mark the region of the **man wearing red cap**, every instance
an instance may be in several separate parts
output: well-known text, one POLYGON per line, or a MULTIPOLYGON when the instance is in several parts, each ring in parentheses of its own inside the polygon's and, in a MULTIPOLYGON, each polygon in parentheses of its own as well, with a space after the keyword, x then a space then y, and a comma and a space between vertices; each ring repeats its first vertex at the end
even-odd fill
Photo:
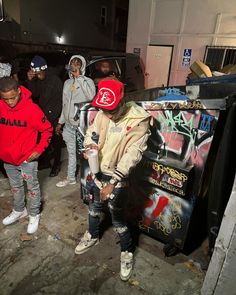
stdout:
POLYGON ((142 157, 142 154, 147 147, 146 143, 149 135, 149 119, 150 115, 142 108, 133 102, 126 103, 122 100, 124 92, 124 84, 117 80, 102 80, 98 85, 98 92, 93 100, 92 105, 100 110, 99 111, 93 123, 87 130, 84 143, 86 149, 98 149, 100 172, 93 176, 93 197, 89 204, 89 229, 84 235, 75 250, 75 254, 82 254, 88 250, 99 242, 99 225, 104 205, 108 205, 109 210, 111 214, 113 226, 120 238, 121 254, 121 263, 120 276, 122 280, 127 281, 131 276, 133 261, 133 255, 134 247, 129 229, 126 222, 124 213, 127 199, 127 181, 131 169, 135 167, 142 157), (93 140, 95 133, 99 141, 96 144, 93 140))

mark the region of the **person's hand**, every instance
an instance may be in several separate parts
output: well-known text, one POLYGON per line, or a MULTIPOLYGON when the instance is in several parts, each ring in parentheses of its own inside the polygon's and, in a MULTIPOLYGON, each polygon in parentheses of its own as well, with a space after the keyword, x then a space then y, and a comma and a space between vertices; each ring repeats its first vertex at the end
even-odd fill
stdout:
POLYGON ((115 185, 108 183, 105 187, 100 190, 100 199, 103 201, 107 201, 105 200, 109 199, 110 195, 113 191, 115 187, 115 185))
POLYGON ((61 129, 62 125, 58 123, 55 128, 55 131, 56 135, 59 135, 57 136, 61 135, 62 131, 61 129))
POLYGON ((86 145, 83 153, 83 157, 86 159, 88 159, 88 157, 86 151, 92 149, 98 150, 98 145, 96 144, 90 144, 86 145))
POLYGON ((35 76, 35 74, 33 70, 29 70, 27 73, 27 77, 30 82, 35 76))
POLYGON ((71 70, 71 74, 72 74, 74 78, 76 78, 80 76, 81 76, 82 72, 81 74, 81 69, 77 67, 75 67, 75 68, 71 70))
POLYGON ((38 152, 33 152, 26 161, 28 162, 32 162, 34 160, 38 159, 40 155, 39 154, 38 152))

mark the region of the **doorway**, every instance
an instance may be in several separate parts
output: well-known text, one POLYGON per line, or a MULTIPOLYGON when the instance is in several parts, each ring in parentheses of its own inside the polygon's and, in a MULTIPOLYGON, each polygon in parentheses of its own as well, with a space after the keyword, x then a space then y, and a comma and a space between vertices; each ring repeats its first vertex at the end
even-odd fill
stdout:
POLYGON ((145 76, 145 88, 150 88, 168 86, 169 82, 170 71, 173 52, 173 46, 151 45, 147 47, 146 65, 145 76))

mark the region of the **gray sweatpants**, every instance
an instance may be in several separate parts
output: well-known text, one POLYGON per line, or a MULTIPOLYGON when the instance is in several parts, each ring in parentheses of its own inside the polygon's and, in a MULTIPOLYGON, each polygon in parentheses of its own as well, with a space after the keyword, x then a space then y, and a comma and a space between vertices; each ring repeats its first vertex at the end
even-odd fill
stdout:
POLYGON ((77 166, 76 147, 76 130, 77 128, 67 124, 65 124, 62 135, 67 147, 68 155, 68 170, 67 174, 68 180, 73 181, 75 181, 75 175, 77 166))
POLYGON ((10 164, 4 163, 4 167, 8 176, 11 188, 14 198, 14 210, 21 212, 24 210, 25 204, 25 199, 24 180, 27 185, 29 206, 28 207, 30 216, 34 216, 40 213, 41 198, 41 194, 38 179, 38 162, 36 161, 27 163, 23 163, 19 166, 15 166, 10 164))

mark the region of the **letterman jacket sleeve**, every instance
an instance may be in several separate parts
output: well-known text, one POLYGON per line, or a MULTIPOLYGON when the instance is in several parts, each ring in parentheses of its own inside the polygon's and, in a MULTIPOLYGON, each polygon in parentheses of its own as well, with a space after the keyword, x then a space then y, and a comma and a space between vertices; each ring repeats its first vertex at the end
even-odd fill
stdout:
POLYGON ((47 119, 45 115, 40 108, 36 105, 33 113, 33 119, 32 117, 33 122, 33 126, 40 134, 40 140, 35 149, 36 153, 37 152, 40 156, 48 146, 51 140, 53 129, 51 124, 47 119))
POLYGON ((149 119, 146 119, 146 120, 142 122, 137 126, 131 130, 129 135, 128 136, 130 139, 130 143, 128 147, 126 148, 124 153, 117 165, 117 166, 113 174, 113 177, 117 179, 119 181, 128 176, 131 169, 133 168, 141 161, 143 152, 147 149, 147 142, 149 135, 150 137, 149 123, 149 119), (132 137, 135 138, 135 141, 132 141, 132 137))

